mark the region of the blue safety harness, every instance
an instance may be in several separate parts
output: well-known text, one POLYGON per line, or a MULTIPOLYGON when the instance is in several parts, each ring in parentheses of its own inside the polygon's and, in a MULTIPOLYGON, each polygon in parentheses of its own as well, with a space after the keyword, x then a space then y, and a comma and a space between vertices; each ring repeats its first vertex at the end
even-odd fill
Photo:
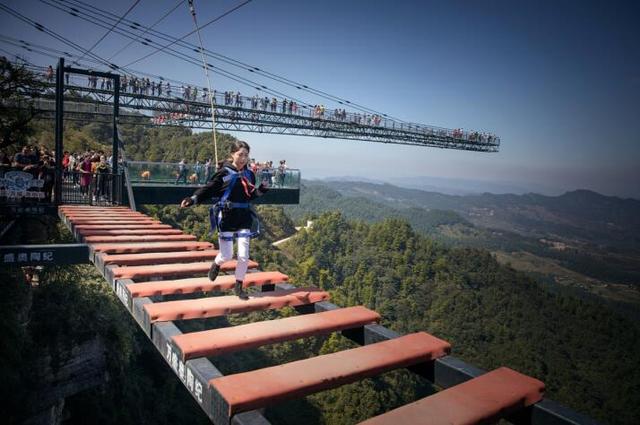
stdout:
POLYGON ((236 171, 228 167, 223 167, 227 170, 228 174, 223 177, 223 182, 229 182, 227 187, 223 194, 220 198, 215 197, 212 199, 213 203, 209 210, 209 215, 211 227, 211 233, 217 230, 219 235, 219 239, 231 242, 234 238, 245 237, 253 238, 258 236, 260 232, 260 224, 256 213, 251 208, 249 202, 243 203, 230 202, 228 199, 235 184, 239 177, 243 177, 250 181, 250 172, 246 168, 241 172, 236 171), (252 217, 251 231, 234 232, 231 236, 221 236, 220 225, 224 212, 227 212, 235 208, 248 208, 252 217))

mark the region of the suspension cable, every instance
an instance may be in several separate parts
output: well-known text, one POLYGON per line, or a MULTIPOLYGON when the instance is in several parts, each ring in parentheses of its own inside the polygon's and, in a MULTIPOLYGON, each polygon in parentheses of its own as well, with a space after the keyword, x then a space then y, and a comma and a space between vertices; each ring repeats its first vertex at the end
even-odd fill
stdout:
MULTIPOLYGON (((248 65, 236 60, 214 52, 203 49, 208 52, 207 56, 276 81, 289 86, 296 88, 341 104, 349 104, 355 109, 363 112, 374 113, 400 123, 405 121, 372 109, 307 86, 277 75, 263 71, 259 68, 248 65)), ((312 107, 312 104, 287 94, 271 89, 266 86, 215 66, 208 64, 210 68, 219 70, 222 75, 230 79, 252 87, 259 91, 263 91, 282 98, 294 100, 303 107, 312 107)), ((83 2, 79 0, 70 0, 77 4, 79 8, 90 12, 85 12, 85 16, 79 16, 77 9, 67 6, 71 15, 93 23, 98 26, 105 27, 104 19, 115 20, 108 15, 118 17, 110 12, 95 8, 98 12, 83 6, 83 2), (94 17, 89 13, 100 14, 101 18, 94 17), (92 19, 87 18, 89 15, 92 19)), ((194 45, 184 42, 179 39, 154 30, 154 35, 165 40, 174 40, 166 46, 169 46, 176 43, 190 50, 196 50, 194 45)), ((165 53, 193 64, 192 57, 169 47, 165 53)), ((132 39, 138 39, 137 35, 128 35, 133 33, 119 27, 122 32, 114 31, 119 34, 132 39)), ((132 28, 136 29, 144 27, 135 21, 123 20, 132 28)), ((48 0, 40 0, 41 2, 62 10, 58 5, 51 4, 48 0)), ((154 42, 146 37, 144 42, 137 41, 144 45, 148 45, 154 42)), ((126 70, 126 65, 121 68, 126 70)))
POLYGON ((218 152, 216 132, 215 115, 215 109, 213 99, 211 82, 209 76, 208 65, 205 59, 203 51, 203 44, 199 27, 198 26, 195 8, 193 0, 188 0, 189 9, 195 26, 200 46, 200 51, 208 87, 208 96, 210 105, 211 113, 212 131, 213 137, 215 161, 216 167, 219 162, 218 157, 218 152))
MULTIPOLYGON (((74 55, 67 52, 61 51, 47 47, 42 46, 22 40, 17 40, 7 36, 0 35, 0 42, 4 42, 23 49, 55 58, 61 55, 73 58, 79 57, 79 55, 74 55), (2 41, 3 37, 13 41, 2 41), (41 51, 37 51, 34 47, 40 47, 41 51), (51 52, 59 54, 57 56, 52 55, 51 52)), ((168 78, 158 75, 131 69, 127 69, 125 73, 131 76, 137 76, 141 75, 172 82, 181 85, 190 84, 183 81, 168 78)), ((243 81, 242 79, 235 76, 220 68, 214 67, 214 69, 218 69, 221 74, 227 78, 242 84, 254 86, 255 82, 248 80, 243 81)), ((273 95, 281 95, 280 93, 270 90, 264 86, 261 87, 253 87, 257 89, 273 95)), ((83 62, 99 64, 103 64, 103 62, 95 60, 91 60, 84 58, 83 62)), ((181 58, 176 55, 172 55, 189 63, 200 66, 192 60, 181 58)), ((301 106, 308 105, 301 101, 301 106)), ((125 71, 122 67, 120 70, 125 71)), ((213 67, 210 63, 209 67, 213 67)))
POLYGON ((32 26, 36 29, 49 35, 55 39, 81 52, 87 54, 107 67, 113 69, 117 69, 116 65, 110 63, 104 59, 91 52, 79 45, 49 29, 43 25, 35 21, 30 19, 11 8, 3 4, 0 4, 0 9, 8 13, 18 19, 32 26))
MULTIPOLYGON (((54 32, 45 28, 45 27, 38 23, 34 21, 28 20, 21 15, 18 18, 30 24, 40 31, 46 32, 46 33, 70 46, 74 47, 74 49, 78 50, 93 57, 95 61, 103 64, 112 69, 120 69, 127 74, 132 74, 124 67, 120 67, 92 53, 72 42, 60 36, 54 32)), ((218 67, 216 67, 211 64, 207 64, 205 60, 205 68, 210 67, 213 69, 218 69, 222 75, 232 80, 251 86, 257 90, 266 92, 267 93, 275 94, 284 98, 292 99, 292 97, 285 94, 272 89, 243 77, 237 75, 218 67)), ((171 55, 192 64, 196 65, 192 57, 181 52, 171 49, 167 49, 173 51, 176 53, 171 55)), ((70 14, 76 17, 79 17, 95 24, 95 25, 102 26, 102 25, 84 17, 78 15, 79 11, 75 8, 71 8, 70 14)), ((295 100, 303 105, 303 109, 305 104, 310 107, 313 106, 306 102, 293 98, 295 100)), ((127 34, 124 34, 125 37, 131 38, 135 41, 138 37, 137 35, 131 36, 127 34)), ((201 43, 199 52, 201 53, 201 57, 205 50, 201 43)), ((12 11, 11 9, 5 6, 0 4, 0 8, 6 10, 8 9, 12 11)), ((357 105, 348 101, 344 101, 354 106, 357 105)), ((137 26, 135 27, 143 27, 139 24, 132 22, 137 26)), ((52 5, 46 1, 39 0, 46 4, 52 5)), ((131 22, 133 21, 129 21, 122 19, 123 23, 126 22, 131 22)), ((81 1, 76 0, 74 1, 78 3, 83 4, 81 1)), ((14 13, 8 12, 16 16, 17 12, 13 11, 14 13)), ((257 71, 261 71, 258 67, 253 69, 257 71)), ((210 98, 213 91, 209 90, 210 98)), ((194 30, 189 34, 192 34, 198 30, 194 30)), ((182 40, 175 40, 174 44, 182 40)), ((390 117, 395 121, 402 121, 390 117)), ((386 114, 382 114, 383 116, 388 117, 386 114)), ((118 25, 113 25, 113 29, 118 25)), ((277 79, 272 77, 266 77, 268 78, 277 79)), ((277 77, 280 78, 287 80, 283 77, 277 77)), ((302 86, 305 88, 310 89, 306 86, 302 86)), ((120 34, 122 33, 115 31, 113 31, 120 34)), ((164 78, 160 76, 160 80, 164 78)), ((203 28, 201 27, 195 27, 198 28, 203 28)), ((81 8, 83 6, 78 6, 81 8)), ((134 27, 130 25, 133 29, 134 27)), ((147 40, 150 42, 152 40, 147 40)), ((202 66, 201 64, 197 66, 202 66)), ((300 89, 301 87, 296 87, 300 89)), ((236 60, 230 59, 234 61, 236 60)), ((369 108, 365 108, 371 110, 369 108)), ((318 95, 317 93, 314 94, 318 95)))
POLYGON ((131 41, 107 59, 110 61, 116 56, 125 50, 135 42, 138 41, 158 24, 177 9, 185 0, 179 0, 177 4, 174 6, 160 18, 154 22, 151 26, 146 28, 144 32, 140 36, 140 38, 131 41))
MULTIPOLYGON (((285 99, 291 99, 305 107, 313 106, 309 103, 273 89, 271 89, 266 86, 246 78, 230 72, 224 69, 208 63, 209 68, 218 70, 220 74, 229 79, 275 96, 285 99)), ((202 66, 196 59, 184 53, 168 47, 164 53, 177 58, 198 67, 202 66)), ((109 26, 102 21, 94 21, 99 18, 92 17, 88 18, 84 16, 79 16, 76 10, 72 10, 71 14, 84 20, 90 22, 99 27, 107 28, 109 26)), ((118 29, 113 32, 134 40, 137 36, 126 30, 118 29)), ((130 69, 125 66, 121 67, 109 62, 108 65, 111 69, 119 69, 126 73, 133 75, 130 69)), ((42 2, 60 10, 63 10, 56 5, 48 3, 47 0, 39 0, 42 2)), ((153 43, 149 39, 148 42, 153 43)))
MULTIPOLYGON (((125 14, 121 16, 115 24, 98 40, 86 51, 80 59, 81 60, 83 59, 85 54, 91 52, 101 41, 105 39, 122 20, 135 8, 140 1, 141 0, 135 0, 134 2, 125 13, 125 14)), ((74 62, 75 65, 79 62, 74 62)))
MULTIPOLYGON (((141 61, 155 54, 160 51, 165 49, 183 40, 197 31, 198 30, 194 30, 177 39, 166 45, 157 48, 152 52, 140 58, 123 66, 127 67, 133 64, 141 61)), ((211 20, 201 27, 203 28, 219 20, 237 10, 253 0, 246 0, 239 5, 238 5, 219 16, 211 20)))
MULTIPOLYGON (((55 59, 57 59, 62 56, 67 57, 71 59, 75 59, 80 62, 80 56, 69 52, 51 48, 52 47, 43 46, 38 44, 16 39, 0 34, 0 43, 3 43, 35 53, 55 59)), ((93 59, 85 58, 81 62, 88 63, 92 65, 83 65, 86 66, 104 65, 103 63, 93 59)))
MULTIPOLYGON (((295 81, 285 77, 266 71, 254 66, 210 50, 205 49, 206 55, 215 59, 237 67, 245 71, 251 72, 297 89, 301 90, 342 105, 347 104, 353 108, 364 112, 376 114, 397 122, 410 124, 408 121, 398 118, 340 97, 295 81)), ((150 32, 157 37, 169 41, 173 41, 169 45, 177 43, 183 47, 193 51, 195 46, 192 44, 182 41, 186 36, 179 39, 156 30, 150 32)), ((114 19, 107 16, 117 16, 110 12, 97 8, 90 8, 100 11, 102 16, 108 19, 114 19)), ((138 23, 125 20, 132 27, 141 27, 138 23)), ((70 0, 79 5, 87 5, 81 0, 70 0)), ((284 97, 292 98, 290 95, 284 97)))

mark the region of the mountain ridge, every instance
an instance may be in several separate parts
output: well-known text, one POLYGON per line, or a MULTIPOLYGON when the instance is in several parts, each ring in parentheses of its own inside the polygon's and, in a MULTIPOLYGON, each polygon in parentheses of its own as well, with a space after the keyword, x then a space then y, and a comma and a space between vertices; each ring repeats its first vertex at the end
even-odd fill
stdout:
POLYGON ((526 236, 539 238, 549 236, 548 232, 536 230, 542 227, 551 227, 553 233, 558 233, 566 239, 601 244, 614 241, 616 246, 621 244, 640 249, 640 217, 640 201, 630 198, 611 197, 583 189, 567 192, 558 196, 539 195, 534 193, 521 195, 509 194, 453 195, 402 188, 386 183, 380 184, 352 181, 332 181, 329 187, 346 196, 361 197, 379 201, 400 208, 411 206, 428 209, 452 210, 471 222, 484 227, 513 231, 526 236))

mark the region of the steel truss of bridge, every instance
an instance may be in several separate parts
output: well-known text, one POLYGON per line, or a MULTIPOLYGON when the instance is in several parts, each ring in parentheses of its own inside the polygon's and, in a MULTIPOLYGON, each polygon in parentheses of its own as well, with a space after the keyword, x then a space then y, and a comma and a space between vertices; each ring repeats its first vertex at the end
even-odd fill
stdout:
MULTIPOLYGON (((328 111, 323 117, 317 117, 309 108, 301 109, 301 113, 278 112, 260 108, 250 108, 219 104, 215 104, 215 124, 218 131, 222 130, 272 134, 282 134, 328 138, 347 139, 384 143, 486 152, 498 152, 500 144, 500 137, 482 135, 477 132, 466 132, 382 119, 378 125, 372 125, 334 118, 328 111)), ((177 125, 194 128, 212 129, 211 108, 209 103, 173 97, 157 96, 121 91, 119 95, 119 103, 122 115, 129 115, 126 111, 139 111, 149 124, 164 125, 177 125)), ((65 117, 93 115, 112 115, 114 91, 68 84, 65 88, 65 117)), ((36 110, 52 114, 55 110, 55 84, 50 87, 40 92, 24 93, 34 100, 36 110)))

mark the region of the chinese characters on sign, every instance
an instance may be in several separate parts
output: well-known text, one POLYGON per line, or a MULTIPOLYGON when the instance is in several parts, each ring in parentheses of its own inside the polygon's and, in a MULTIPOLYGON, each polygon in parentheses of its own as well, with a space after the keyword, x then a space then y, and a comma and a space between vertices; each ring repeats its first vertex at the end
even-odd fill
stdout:
POLYGON ((23 252, 19 251, 15 252, 6 252, 3 254, 1 259, 3 264, 16 264, 25 263, 42 262, 53 263, 54 259, 53 251, 48 251, 39 251, 23 252))
POLYGON ((165 356, 168 362, 174 371, 199 403, 203 403, 203 392, 204 386, 194 375, 190 368, 185 363, 180 360, 178 355, 169 342, 166 342, 165 356))

